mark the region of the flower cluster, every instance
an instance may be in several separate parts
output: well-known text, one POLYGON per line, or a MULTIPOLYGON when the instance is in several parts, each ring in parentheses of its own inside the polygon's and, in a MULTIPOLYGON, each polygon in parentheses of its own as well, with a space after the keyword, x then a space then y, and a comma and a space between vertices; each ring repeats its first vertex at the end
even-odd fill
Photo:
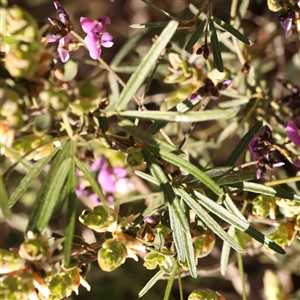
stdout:
POLYGON ((275 141, 273 138, 270 128, 266 125, 264 128, 264 133, 252 139, 249 146, 252 158, 258 160, 256 167, 257 168, 256 176, 258 180, 267 170, 271 170, 277 167, 283 166, 285 164, 282 162, 280 162, 273 156, 275 148, 274 147, 275 141))
POLYGON ((96 60, 100 57, 101 53, 101 46, 108 48, 113 47, 113 37, 104 29, 104 25, 110 24, 110 18, 106 16, 99 17, 95 20, 83 17, 80 18, 80 22, 82 26, 83 31, 87 34, 84 40, 85 44, 72 40, 72 35, 73 25, 68 15, 63 7, 59 2, 55 1, 54 5, 58 13, 58 18, 48 18, 49 22, 56 28, 56 32, 48 37, 48 42, 54 42, 59 41, 59 44, 57 50, 63 63, 66 62, 70 58, 70 54, 75 50, 77 50, 79 46, 84 45, 89 51, 91 58, 96 60))
POLYGON ((280 22, 285 31, 285 35, 287 38, 291 36, 292 34, 292 25, 296 23, 296 11, 300 9, 300 0, 298 0, 297 4, 294 5, 294 7, 290 6, 287 6, 283 12, 277 16, 275 20, 278 22, 280 22))
POLYGON ((80 18, 80 22, 84 31, 87 35, 84 40, 87 47, 89 51, 91 58, 95 59, 95 60, 99 58, 101 54, 101 46, 108 48, 113 47, 113 37, 105 30, 103 26, 110 23, 110 18, 106 16, 98 18, 95 20, 83 17, 80 18))
POLYGON ((191 100, 193 100, 197 99, 198 95, 202 97, 209 96, 213 99, 217 99, 220 95, 219 91, 226 89, 231 83, 233 81, 230 79, 228 79, 218 83, 215 85, 213 81, 209 78, 206 78, 202 81, 204 81, 204 85, 200 87, 197 91, 197 93, 192 94, 190 97, 191 100))

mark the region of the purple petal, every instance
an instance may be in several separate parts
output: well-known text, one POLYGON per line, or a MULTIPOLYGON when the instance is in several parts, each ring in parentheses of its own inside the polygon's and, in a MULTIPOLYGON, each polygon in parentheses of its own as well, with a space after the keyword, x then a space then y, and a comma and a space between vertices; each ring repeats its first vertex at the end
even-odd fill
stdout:
POLYGON ((100 201, 99 196, 98 198, 97 194, 94 193, 89 195, 89 199, 94 203, 99 205, 100 201))
POLYGON ((106 25, 111 23, 111 22, 110 18, 106 16, 102 16, 102 17, 97 18, 97 22, 101 23, 102 25, 106 25))
POLYGON ((286 133, 289 139, 298 147, 300 147, 300 135, 297 127, 294 122, 289 120, 286 129, 286 133))
POLYGON ((251 156, 255 154, 256 153, 255 149, 258 138, 259 137, 255 137, 250 141, 249 145, 249 149, 250 149, 251 156))
POLYGON ((99 58, 101 53, 101 45, 98 37, 95 31, 93 30, 91 30, 87 35, 84 40, 86 44, 90 54, 91 58, 95 59, 95 60, 99 58))
POLYGON ((113 169, 113 174, 118 178, 122 178, 126 177, 127 173, 126 169, 125 169, 122 167, 117 167, 113 169))
POLYGON ((285 20, 281 22, 282 27, 284 28, 285 34, 286 37, 290 37, 292 33, 292 18, 286 18, 285 20))
POLYGON ((294 160, 293 164, 298 168, 300 168, 300 159, 296 158, 298 159, 294 160))
POLYGON ((60 10, 64 12, 65 12, 64 8, 63 7, 58 1, 54 1, 53 3, 55 7, 56 10, 60 10))
POLYGON ((69 33, 68 35, 61 38, 60 37, 59 44, 57 50, 60 56, 62 62, 66 62, 70 58, 69 51, 64 48, 65 44, 66 44, 70 41, 71 37, 71 36, 69 33))
POLYGON ((108 48, 112 47, 114 43, 112 42, 113 38, 114 37, 109 34, 110 33, 104 32, 101 37, 101 45, 104 47, 108 48))
POLYGON ((102 168, 106 168, 108 167, 108 163, 105 159, 101 158, 97 158, 91 165, 90 167, 91 171, 98 171, 102 169, 102 168))
POLYGON ((55 37, 57 36, 51 35, 47 38, 47 42, 55 42, 60 38, 55 37))
POLYGON ((116 191, 115 182, 116 181, 112 178, 112 174, 113 175, 111 171, 107 169, 103 169, 99 172, 97 180, 100 185, 101 185, 102 189, 108 192, 110 192, 112 193, 116 191))
POLYGON ((77 185, 75 192, 77 197, 80 198, 84 197, 86 195, 85 186, 83 185, 77 185))
POLYGON ((80 20, 81 25, 84 32, 89 33, 91 30, 95 28, 96 24, 97 24, 95 20, 84 17, 81 17, 80 20))
POLYGON ((194 93, 190 95, 189 100, 192 101, 196 101, 200 100, 200 98, 198 94, 196 93, 194 93))

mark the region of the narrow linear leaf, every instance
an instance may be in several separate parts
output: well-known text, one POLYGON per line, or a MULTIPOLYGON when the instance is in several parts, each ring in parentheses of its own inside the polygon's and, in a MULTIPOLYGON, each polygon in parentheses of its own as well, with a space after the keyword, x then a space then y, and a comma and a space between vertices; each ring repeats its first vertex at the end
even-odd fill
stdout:
MULTIPOLYGON (((222 276, 224 276, 226 275, 229 258, 230 252, 230 248, 231 250, 230 244, 225 241, 224 242, 222 246, 221 256, 220 263, 220 271, 222 276)), ((234 237, 235 233, 235 228, 234 226, 230 226, 229 230, 226 232, 232 237, 234 237)))
POLYGON ((242 42, 250 46, 253 44, 251 41, 240 32, 229 24, 218 18, 214 16, 213 19, 214 22, 220 26, 225 30, 234 36, 242 42))
POLYGON ((161 279, 165 274, 165 272, 161 270, 155 274, 148 282, 140 292, 139 295, 139 297, 141 297, 147 293, 155 283, 161 279))
POLYGON ((211 33, 211 40, 213 55, 215 65, 217 69, 221 72, 223 72, 223 64, 220 47, 217 35, 216 29, 214 25, 214 23, 212 19, 209 20, 209 21, 211 33))
POLYGON ((138 118, 144 120, 151 120, 156 121, 154 120, 169 122, 184 122, 182 123, 191 122, 201 122, 213 120, 228 119, 235 117, 237 111, 231 110, 226 110, 216 110, 198 111, 194 111, 183 113, 181 113, 170 111, 165 112, 161 111, 135 111, 137 110, 130 111, 130 110, 119 112, 119 116, 124 117, 134 118, 138 118))
POLYGON ((224 202, 225 206, 228 210, 228 211, 232 213, 241 219, 245 221, 247 221, 243 214, 241 213, 232 200, 228 194, 226 192, 224 202))
MULTIPOLYGON (((173 111, 181 113, 184 113, 190 110, 196 106, 197 106, 200 101, 201 100, 195 100, 191 101, 190 99, 187 99, 174 106, 170 109, 167 111, 173 111)), ((157 133, 161 128, 165 127, 168 123, 168 121, 165 121, 157 120, 153 122, 148 129, 147 132, 153 135, 157 133)))
POLYGON ((120 110, 124 109, 133 96, 134 96, 144 81, 148 74, 155 64, 158 58, 168 43, 170 41, 178 26, 179 22, 172 19, 162 32, 160 36, 152 46, 141 62, 137 69, 132 75, 127 83, 120 96, 119 101, 115 109, 120 110))
POLYGON ((146 181, 147 181, 156 185, 160 185, 158 183, 153 176, 150 175, 140 171, 135 171, 135 174, 146 181))
POLYGON ((149 149, 162 158, 167 161, 187 171, 191 174, 196 178, 203 182, 203 184, 213 191, 215 194, 220 195, 223 193, 222 189, 208 176, 202 171, 194 165, 192 164, 188 161, 173 153, 158 149, 156 147, 148 146, 148 150, 149 149))
POLYGON ((282 248, 263 234, 257 230, 252 226, 243 218, 239 218, 227 210, 226 209, 209 198, 194 190, 194 195, 196 196, 200 203, 210 211, 228 223, 232 225, 236 228, 246 233, 262 244, 266 246, 272 250, 280 254, 284 254, 286 252, 282 248))
POLYGON ((64 245, 64 262, 66 266, 68 266, 70 262, 73 239, 75 227, 76 215, 76 193, 75 195, 76 187, 76 176, 75 163, 73 160, 70 167, 70 171, 68 175, 67 185, 68 191, 67 207, 66 220, 65 236, 64 245))
POLYGON ((171 204, 171 208, 176 216, 177 219, 182 227, 181 230, 186 231, 184 232, 189 232, 189 226, 186 221, 186 218, 184 214, 181 209, 178 198, 177 197, 165 174, 161 168, 148 150, 144 148, 142 151, 143 156, 153 176, 157 181, 159 185, 165 196, 165 199, 171 204))
POLYGON ((209 228, 215 233, 223 240, 229 243, 232 248, 239 252, 242 252, 243 250, 237 242, 229 235, 223 229, 207 212, 203 209, 197 201, 186 192, 184 190, 180 189, 175 189, 176 193, 181 196, 186 203, 209 228))
POLYGON ((210 169, 204 171, 208 176, 212 178, 221 176, 226 174, 230 172, 231 170, 232 172, 232 167, 230 166, 220 166, 222 167, 217 167, 210 169))
POLYGON ((257 133, 260 129, 262 125, 262 121, 257 121, 254 125, 244 136, 240 141, 228 158, 226 162, 226 165, 231 165, 231 166, 236 162, 239 157, 247 147, 252 139, 254 138, 257 133))
POLYGON ((71 163, 71 158, 66 158, 61 163, 54 174, 51 174, 51 181, 47 180, 48 176, 45 180, 38 195, 29 219, 29 222, 26 231, 31 231, 40 233, 44 230, 48 223, 51 217, 53 211, 55 207, 60 196, 61 190, 69 171, 71 163))
POLYGON ((242 294, 243 300, 247 300, 246 286, 244 270, 242 256, 240 253, 237 253, 237 259, 239 272, 242 286, 242 294))
POLYGON ((9 207, 8 195, 3 181, 2 176, 0 178, 0 207, 3 215, 6 219, 10 219, 11 215, 11 211, 9 207))
POLYGON ((96 194, 97 194, 102 203, 104 208, 108 210, 108 204, 103 194, 101 189, 88 168, 87 168, 85 164, 80 161, 77 157, 74 157, 75 162, 77 167, 79 168, 91 185, 91 186, 96 194))
POLYGON ((251 180, 255 179, 256 175, 256 173, 252 171, 248 171, 250 172, 243 172, 241 173, 235 172, 222 176, 222 177, 215 180, 217 184, 222 185, 226 185, 234 183, 242 182, 251 180))
POLYGON ((293 200, 297 202, 300 202, 300 195, 297 195, 291 192, 280 189, 276 189, 261 184, 250 182, 243 182, 241 183, 237 183, 230 185, 230 186, 238 188, 245 191, 253 192, 258 194, 262 194, 272 196, 286 199, 293 200))
POLYGON ((137 29, 146 28, 157 28, 166 27, 168 25, 169 21, 163 21, 161 22, 144 23, 136 24, 131 24, 129 27, 137 29))
POLYGON ((129 203, 141 200, 145 200, 147 198, 152 198, 160 196, 162 194, 159 192, 152 192, 154 193, 141 194, 125 197, 121 197, 123 198, 119 199, 119 203, 120 205, 122 204, 129 203))
POLYGON ((22 180, 13 193, 10 198, 8 203, 10 208, 11 207, 20 199, 20 198, 26 191, 28 188, 41 172, 44 168, 55 155, 59 150, 59 148, 54 148, 50 155, 36 162, 22 180))
POLYGON ((183 233, 182 229, 181 231, 181 226, 180 222, 176 219, 175 209, 173 208, 172 207, 170 203, 168 205, 169 212, 170 224, 172 230, 172 234, 177 252, 178 257, 180 261, 185 262, 186 260, 186 253, 184 245, 184 234, 188 234, 187 233, 183 233))
POLYGON ((174 262, 174 266, 171 274, 170 275, 166 288, 163 300, 168 300, 170 297, 171 291, 173 284, 176 272, 177 272, 177 264, 175 263, 174 262))
MULTIPOLYGON (((197 272, 195 254, 192 239, 191 233, 189 232, 183 234, 184 243, 180 245, 182 246, 180 247, 184 247, 185 250, 186 260, 190 273, 193 278, 197 278, 197 272)), ((181 207, 184 214, 188 213, 188 217, 189 215, 189 207, 187 206, 186 205, 183 199, 182 200, 181 207)), ((187 218, 186 220, 187 224, 189 222, 189 218, 187 218)), ((189 226, 189 224, 186 225, 189 226)))
POLYGON ((166 150, 167 152, 171 152, 177 155, 178 156, 185 157, 186 155, 184 152, 180 150, 176 147, 168 143, 153 136, 139 127, 134 125, 131 121, 127 120, 122 120, 119 124, 120 127, 129 134, 141 141, 143 144, 147 145, 151 145, 157 148, 160 148, 166 150))
POLYGON ((46 177, 39 191, 31 212, 28 223, 26 231, 31 231, 41 233, 46 226, 57 203, 59 196, 70 166, 71 145, 72 141, 67 141, 63 146, 61 150, 57 155, 54 160, 46 177))
MULTIPOLYGON (((224 175, 219 178, 209 177, 214 178, 214 181, 219 185, 226 185, 234 183, 246 181, 251 180, 255 178, 255 172, 249 171, 251 172, 239 173, 235 173, 235 172, 227 174, 224 175)), ((195 180, 189 183, 189 188, 204 188, 205 186, 201 181, 195 180)), ((206 172, 205 172, 206 174, 208 173, 206 172)))
POLYGON ((186 45, 185 50, 188 51, 192 50, 193 46, 196 44, 200 37, 203 33, 205 28, 206 22, 207 21, 202 21, 200 24, 193 33, 186 45))

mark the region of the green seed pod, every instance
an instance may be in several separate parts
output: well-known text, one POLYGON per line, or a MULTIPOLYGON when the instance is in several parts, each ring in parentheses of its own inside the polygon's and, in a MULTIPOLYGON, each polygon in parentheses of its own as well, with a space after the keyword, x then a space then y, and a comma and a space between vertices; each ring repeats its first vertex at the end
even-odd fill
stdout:
POLYGON ((119 266, 125 262, 127 254, 127 250, 125 246, 125 245, 118 241, 116 241, 112 239, 108 239, 103 243, 103 247, 102 249, 98 251, 98 262, 100 267, 103 271, 110 272, 114 270, 119 267, 119 266))

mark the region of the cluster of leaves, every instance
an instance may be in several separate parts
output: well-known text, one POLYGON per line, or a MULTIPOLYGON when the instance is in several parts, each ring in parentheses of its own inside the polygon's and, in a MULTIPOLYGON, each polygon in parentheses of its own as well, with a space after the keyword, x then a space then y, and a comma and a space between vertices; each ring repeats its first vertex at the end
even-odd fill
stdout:
MULTIPOLYGON (((4 75, 1 79, 3 99, 1 110, 1 153, 7 157, 7 168, 1 179, 2 189, 13 169, 19 166, 26 170, 26 175, 12 193, 1 193, 1 207, 4 217, 9 221, 14 207, 39 176, 45 177, 33 203, 25 232, 25 240, 18 249, 1 250, 2 272, 0 294, 8 299, 61 299, 77 291, 80 284, 89 287, 84 278, 86 267, 95 259, 103 271, 110 272, 121 266, 127 258, 143 257, 145 269, 160 269, 139 294, 144 295, 159 279, 168 278, 164 299, 169 299, 176 274, 178 278, 189 275, 196 278, 201 267, 197 263, 211 253, 218 237, 223 241, 220 265, 222 275, 226 274, 231 248, 236 252, 245 299, 246 295, 241 252, 257 248, 268 256, 275 253, 283 255, 292 242, 299 243, 300 217, 299 174, 295 163, 299 159, 298 134, 289 135, 286 131, 288 120, 297 128, 300 105, 299 87, 280 80, 284 86, 291 89, 291 93, 283 98, 281 107, 265 88, 265 82, 259 80, 264 74, 262 70, 253 70, 243 55, 252 44, 239 27, 249 3, 234 7, 233 18, 230 24, 215 17, 213 9, 213 1, 205 0, 200 10, 190 4, 189 9, 195 16, 191 21, 179 20, 165 12, 172 20, 164 23, 134 24, 135 28, 164 28, 126 83, 114 72, 130 50, 134 48, 138 40, 133 37, 123 47, 109 66, 101 57, 101 46, 112 47, 112 37, 102 26, 109 23, 107 16, 94 20, 81 18, 87 36, 84 41, 73 29, 70 17, 58 2, 54 2, 59 17, 48 19, 57 32, 47 35, 45 27, 39 30, 35 18, 18 6, 2 8, 6 26, 3 38, 6 47, 0 67, 4 75), (141 194, 139 189, 124 196, 121 190, 109 189, 105 180, 95 179, 89 161, 100 155, 105 157, 112 166, 102 166, 99 175, 115 180, 115 160, 139 177, 150 192, 141 194), (92 59, 101 62, 101 70, 96 76, 80 81, 76 79, 78 64, 71 59, 72 55, 81 46, 88 49, 92 59), (94 232, 99 241, 92 244, 75 235, 76 217, 80 183, 79 173, 87 182, 84 195, 91 207, 81 212, 79 221, 94 232), (144 103, 151 81, 156 75, 173 88, 159 108, 149 111, 144 103), (55 233, 50 239, 42 234, 55 214, 66 206, 66 226, 62 236, 55 233), (209 121, 223 129, 217 137, 207 134, 199 141, 191 135, 197 122, 207 125, 209 121), (147 198, 147 208, 134 214, 122 215, 120 206, 147 198), (277 227, 271 234, 257 229, 250 223, 251 215, 262 221, 269 217, 277 227), (179 30, 187 30, 201 19, 200 23, 186 41, 186 45, 169 44, 179 30), (103 68, 107 68, 112 94, 108 96, 105 89, 100 90, 92 81, 103 76, 103 68), (67 61, 61 71, 52 64, 59 59, 47 42, 53 42, 53 35, 59 42, 58 51, 63 62, 67 61), (222 164, 215 159, 220 153, 217 149, 225 148, 235 135, 240 137, 233 150, 222 156, 222 164), (238 68, 223 63, 222 55, 233 61, 237 52, 240 57, 238 68), (222 96, 232 98, 217 105, 214 101, 222 96), (263 134, 258 135, 263 123, 269 125, 263 134), (182 48, 188 51, 194 49, 197 54, 182 54, 182 48), (283 166, 282 170, 271 175, 267 172, 283 166), (169 71, 159 69, 165 64, 169 64, 169 71), (256 157, 249 157, 248 145, 256 157), (95 194, 99 205, 90 200, 95 194), (213 63, 208 55, 212 48, 213 63), (186 123, 191 123, 185 136, 186 123), (124 87, 120 94, 118 83, 124 87), (138 93, 143 86, 143 95, 138 93)), ((190 294, 189 299, 226 299, 217 292, 197 290, 190 294)), ((285 3, 283 11, 293 11, 293 15, 286 15, 294 23, 298 22, 299 3, 285 3)), ((143 1, 156 8, 151 2, 143 1)))

